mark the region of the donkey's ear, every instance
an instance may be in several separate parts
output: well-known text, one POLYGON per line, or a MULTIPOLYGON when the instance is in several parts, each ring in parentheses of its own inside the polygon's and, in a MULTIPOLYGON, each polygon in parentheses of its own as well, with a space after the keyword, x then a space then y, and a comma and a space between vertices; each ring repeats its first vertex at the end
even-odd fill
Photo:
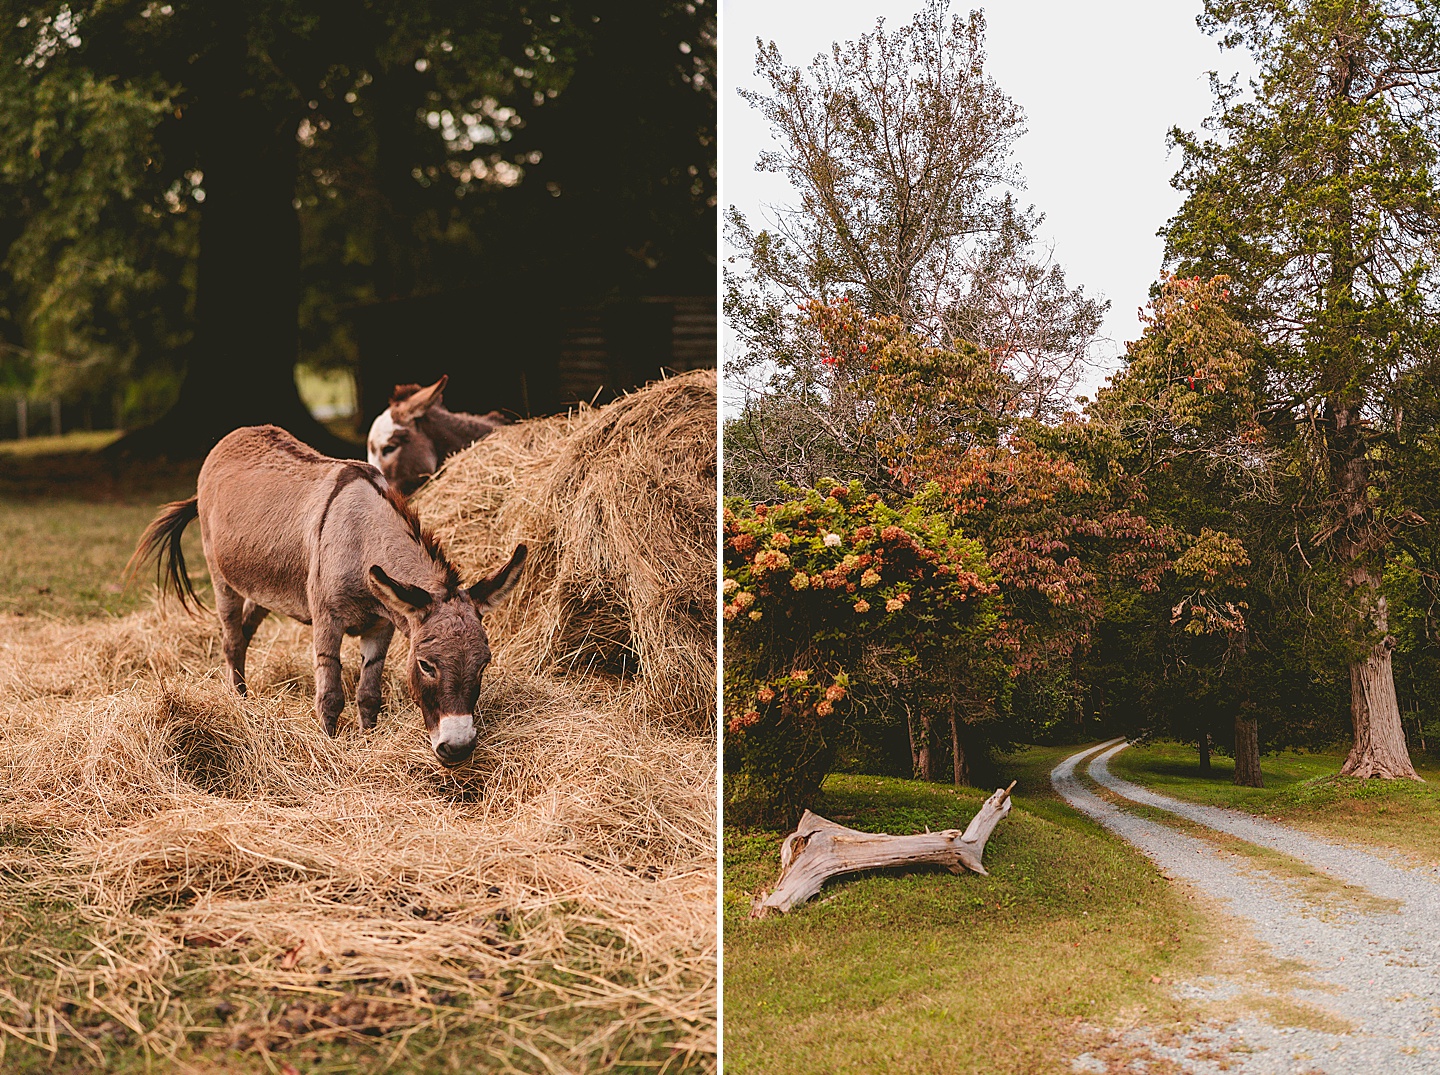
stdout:
POLYGON ((391 612, 407 619, 418 615, 432 603, 431 594, 422 588, 398 582, 387 575, 379 565, 372 565, 366 575, 367 588, 391 612))
POLYGON ((444 375, 436 382, 430 386, 417 390, 405 399, 392 405, 392 409, 397 412, 397 417, 400 421, 411 422, 418 420, 432 407, 441 403, 444 389, 448 381, 448 375, 444 375))
POLYGON ((487 613, 498 607, 516 585, 527 556, 527 546, 522 543, 517 546, 509 562, 490 578, 482 580, 471 587, 468 592, 482 614, 487 613))

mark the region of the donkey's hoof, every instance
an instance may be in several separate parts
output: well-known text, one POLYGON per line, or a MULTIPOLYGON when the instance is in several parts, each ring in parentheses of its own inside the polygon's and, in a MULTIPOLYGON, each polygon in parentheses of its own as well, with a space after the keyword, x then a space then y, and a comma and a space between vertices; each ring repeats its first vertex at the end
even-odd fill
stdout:
POLYGON ((322 726, 328 737, 335 738, 338 734, 338 716, 329 718, 322 718, 322 726))

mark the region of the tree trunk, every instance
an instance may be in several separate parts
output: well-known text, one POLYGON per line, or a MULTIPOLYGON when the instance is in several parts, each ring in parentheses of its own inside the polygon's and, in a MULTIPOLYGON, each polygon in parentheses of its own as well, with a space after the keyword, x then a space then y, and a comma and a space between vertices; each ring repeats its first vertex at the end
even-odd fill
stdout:
POLYGON ((426 76, 414 69, 414 56, 406 54, 394 62, 381 64, 370 99, 375 113, 376 153, 372 223, 375 247, 373 274, 376 297, 382 302, 416 295, 419 273, 415 260, 418 250, 414 224, 421 211, 419 195, 422 189, 411 174, 416 160, 425 159, 428 132, 416 123, 416 114, 426 106, 426 76))
POLYGON ((858 832, 806 811, 795 832, 785 839, 781 849, 781 873, 772 892, 755 903, 751 917, 761 917, 772 911, 785 913, 816 895, 828 878, 862 870, 922 864, 939 864, 958 874, 963 868, 984 875, 983 851, 995 827, 1011 810, 1010 787, 998 790, 987 799, 966 829, 902 836, 858 832))
POLYGON ((953 783, 957 786, 964 786, 970 783, 970 769, 967 756, 961 741, 958 730, 958 719, 952 707, 949 718, 952 746, 953 772, 953 783))
POLYGON ((1263 779, 1260 767, 1260 754, 1258 742, 1258 722, 1246 704, 1236 713, 1234 725, 1235 741, 1234 747, 1235 765, 1233 783, 1240 786, 1263 787, 1263 779))
MULTIPOLYGON (((1361 343, 1369 333, 1353 288, 1361 260, 1357 250, 1351 188, 1354 166, 1353 130, 1345 123, 1333 126, 1337 139, 1333 170, 1336 196, 1331 224, 1331 266, 1321 322, 1333 380, 1346 386, 1328 396, 1327 460, 1330 484, 1342 515, 1335 537, 1347 587, 1367 617, 1375 640, 1368 654, 1350 665, 1352 719, 1355 741, 1341 775, 1418 778, 1409 759, 1394 686, 1387 608, 1381 587, 1384 539, 1378 532, 1372 508, 1364 395, 1357 389, 1362 364, 1361 343)), ((1345 43, 1341 77, 1333 83, 1334 101, 1344 115, 1354 106, 1355 78, 1365 65, 1354 39, 1345 43)))
POLYGON ((1387 635, 1366 657, 1350 665, 1352 719, 1354 730, 1354 743, 1340 774, 1346 776, 1419 779, 1409 757, 1394 687, 1391 654, 1394 640, 1387 635))
MULTIPOLYGON (((1388 606, 1380 587, 1380 571, 1369 564, 1370 532, 1375 524, 1370 518, 1368 491, 1368 466, 1362 454, 1341 468, 1337 482, 1349 524, 1354 528, 1340 543, 1341 552, 1349 562, 1346 584, 1362 609, 1368 609, 1373 636, 1377 639, 1366 654, 1350 664, 1351 704, 1354 743, 1340 774, 1347 776, 1420 779, 1414 769, 1408 751, 1395 690, 1391 655, 1396 642, 1388 633, 1388 606)), ((1359 421, 1352 413, 1336 422, 1343 429, 1359 421)))
POLYGON ((1207 776, 1211 774, 1211 748, 1209 731, 1201 733, 1198 744, 1199 750, 1199 770, 1202 775, 1207 776))
POLYGON ((916 774, 921 781, 932 781, 936 780, 935 766, 935 752, 932 746, 933 730, 930 717, 926 715, 920 718, 920 732, 918 740, 912 735, 912 750, 916 774))
POLYGON ((199 165, 203 174, 196 290, 196 335, 187 349, 187 368, 177 403, 156 424, 123 437, 115 449, 124 454, 184 456, 203 454, 224 434, 241 425, 275 423, 324 451, 359 454, 319 425, 302 403, 293 377, 298 348, 301 248, 299 218, 294 202, 298 164, 297 126, 300 112, 288 103, 265 102, 263 89, 249 87, 242 57, 227 63, 219 57, 186 121, 199 125, 199 165), (215 81, 227 72, 233 79, 228 86, 215 81))

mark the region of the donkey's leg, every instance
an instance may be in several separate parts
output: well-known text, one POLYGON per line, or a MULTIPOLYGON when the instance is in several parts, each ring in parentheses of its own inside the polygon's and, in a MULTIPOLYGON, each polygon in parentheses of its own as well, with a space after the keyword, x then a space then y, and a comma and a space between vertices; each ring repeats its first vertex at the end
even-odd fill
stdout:
POLYGON ((242 619, 242 626, 245 639, 247 644, 251 641, 258 627, 269 614, 270 610, 255 603, 252 599, 246 598, 244 603, 242 619))
POLYGON ((381 691, 384 664, 394 631, 394 625, 388 620, 382 620, 361 636, 362 664, 357 693, 357 700, 361 726, 367 731, 376 726, 378 712, 382 704, 381 691))
POLYGON ((344 695, 341 674, 340 650, 344 632, 339 622, 323 615, 317 615, 314 620, 313 635, 316 689, 315 707, 325 732, 332 737, 337 734, 339 716, 344 707, 344 695))
POLYGON ((243 696, 247 693, 245 677, 245 661, 249 638, 244 629, 244 609, 248 602, 212 568, 211 575, 217 612, 220 620, 222 636, 222 646, 230 682, 236 691, 243 696))
MULTIPOLYGON (((245 674, 248 647, 259 625, 269 615, 269 610, 257 605, 253 600, 245 597, 235 624, 224 629, 226 659, 233 685, 242 696, 246 695, 248 690, 245 674)), ((222 625, 226 622, 227 616, 222 607, 222 625)), ((219 603, 219 587, 216 586, 217 604, 219 603)))

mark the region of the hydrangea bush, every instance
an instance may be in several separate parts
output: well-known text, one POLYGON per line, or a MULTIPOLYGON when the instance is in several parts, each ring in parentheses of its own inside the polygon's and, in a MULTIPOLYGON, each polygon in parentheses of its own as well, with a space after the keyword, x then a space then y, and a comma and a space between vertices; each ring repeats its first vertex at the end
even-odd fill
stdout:
POLYGON ((781 504, 756 504, 733 498, 726 501, 723 590, 727 801, 738 815, 788 825, 814 797, 833 761, 845 718, 866 701, 868 657, 882 653, 886 662, 934 667, 940 682, 959 655, 982 648, 995 626, 995 590, 982 547, 951 526, 951 516, 938 510, 939 492, 931 487, 895 508, 853 482, 847 485, 830 482, 810 490, 788 489, 793 498, 781 504))

